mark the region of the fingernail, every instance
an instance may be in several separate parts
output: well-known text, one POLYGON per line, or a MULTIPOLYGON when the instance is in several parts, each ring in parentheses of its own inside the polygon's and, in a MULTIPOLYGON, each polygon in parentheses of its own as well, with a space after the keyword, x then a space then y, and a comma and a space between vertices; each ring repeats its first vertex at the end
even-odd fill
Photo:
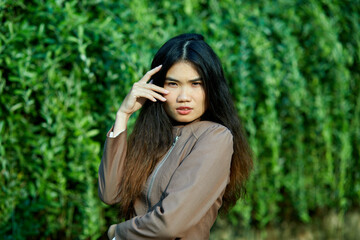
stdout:
POLYGON ((159 66, 156 67, 158 68, 163 67, 161 66, 163 65, 159 65, 159 66))
POLYGON ((164 90, 164 91, 167 95, 169 92, 168 90, 164 90))

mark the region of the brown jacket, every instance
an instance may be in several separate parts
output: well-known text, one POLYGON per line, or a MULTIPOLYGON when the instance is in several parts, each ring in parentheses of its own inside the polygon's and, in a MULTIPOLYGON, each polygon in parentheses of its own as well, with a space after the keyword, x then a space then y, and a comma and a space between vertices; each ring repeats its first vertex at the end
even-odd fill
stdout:
MULTIPOLYGON (((176 138, 173 145, 163 159, 158 163, 153 172, 149 177, 139 198, 134 202, 135 217, 118 224, 116 228, 116 239, 209 239, 210 230, 216 219, 221 204, 225 188, 229 181, 231 159, 233 152, 233 140, 232 135, 228 129, 219 124, 207 121, 197 121, 181 127, 174 127, 176 138)), ((106 138, 103 156, 99 169, 99 196, 104 203, 114 204, 122 201, 118 198, 119 184, 121 180, 126 153, 126 130, 115 138, 106 138)))

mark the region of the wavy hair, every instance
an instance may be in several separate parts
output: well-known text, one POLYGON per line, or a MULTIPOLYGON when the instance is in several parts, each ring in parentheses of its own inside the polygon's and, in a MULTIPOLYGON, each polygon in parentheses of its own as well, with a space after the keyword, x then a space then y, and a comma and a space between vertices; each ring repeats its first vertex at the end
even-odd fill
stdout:
MULTIPOLYGON (((171 67, 176 63, 180 61, 186 61, 191 63, 196 69, 203 80, 205 92, 207 108, 201 119, 211 121, 222 124, 230 130, 233 136, 233 146, 234 152, 232 157, 230 175, 230 181, 226 188, 223 198, 223 204, 221 208, 221 213, 226 213, 245 192, 245 182, 249 175, 252 168, 252 155, 245 132, 238 117, 223 71, 220 60, 211 48, 204 40, 203 36, 198 34, 182 34, 171 39, 164 44, 158 51, 154 57, 151 66, 153 68, 162 64, 161 70, 152 77, 153 83, 163 88, 166 74, 171 67)), ((129 136, 124 177, 120 185, 120 189, 119 193, 122 200, 120 208, 120 214, 122 217, 129 218, 133 211, 133 204, 135 200, 139 196, 146 181, 160 159, 170 147, 174 137, 172 131, 173 124, 171 119, 166 113, 161 102, 146 101, 140 112, 139 116, 136 121, 133 132, 129 136)))

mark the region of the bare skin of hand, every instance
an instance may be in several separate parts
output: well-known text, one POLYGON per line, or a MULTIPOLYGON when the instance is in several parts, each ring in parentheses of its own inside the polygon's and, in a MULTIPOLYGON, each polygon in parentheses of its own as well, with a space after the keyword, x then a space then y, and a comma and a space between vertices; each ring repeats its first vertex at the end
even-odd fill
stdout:
POLYGON ((154 102, 159 100, 163 102, 167 100, 161 95, 170 93, 165 89, 149 82, 152 76, 161 70, 161 65, 155 68, 154 68, 149 71, 137 82, 133 85, 130 91, 125 98, 122 103, 116 114, 116 119, 114 127, 114 133, 115 135, 119 132, 123 131, 126 127, 129 117, 143 106, 146 100, 150 100, 154 102))
POLYGON ((169 92, 163 88, 148 82, 153 74, 157 73, 161 69, 161 65, 149 71, 143 76, 141 80, 135 83, 134 84, 131 90, 124 100, 120 107, 118 111, 126 114, 130 115, 140 109, 143 105, 147 99, 148 99, 154 102, 158 100, 163 101, 167 100, 159 93, 166 94, 169 92))
POLYGON ((110 226, 108 230, 107 235, 110 240, 114 238, 115 236, 115 232, 116 224, 114 224, 110 226))

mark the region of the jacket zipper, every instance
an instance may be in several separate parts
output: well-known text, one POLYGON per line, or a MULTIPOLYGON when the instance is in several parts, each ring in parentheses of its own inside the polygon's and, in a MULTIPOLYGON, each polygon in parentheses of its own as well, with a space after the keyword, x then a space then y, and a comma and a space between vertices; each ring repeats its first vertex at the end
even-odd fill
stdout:
POLYGON ((151 179, 147 193, 148 209, 149 210, 151 208, 150 197, 151 192, 155 178, 159 170, 165 162, 175 146, 176 143, 179 137, 180 136, 176 136, 172 145, 170 149, 166 155, 159 164, 157 168, 156 168, 152 177, 151 178, 151 179))

